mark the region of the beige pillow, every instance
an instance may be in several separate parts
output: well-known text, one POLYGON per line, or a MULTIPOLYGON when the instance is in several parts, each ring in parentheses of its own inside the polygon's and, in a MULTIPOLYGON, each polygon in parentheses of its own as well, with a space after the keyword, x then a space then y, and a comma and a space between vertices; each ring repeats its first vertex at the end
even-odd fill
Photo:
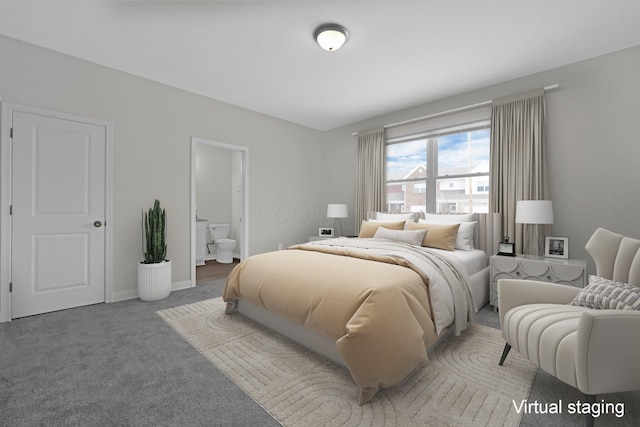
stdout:
POLYGON ((388 229, 395 230, 403 230, 405 226, 405 221, 389 222, 381 222, 365 221, 363 220, 360 231, 359 236, 361 238, 373 238, 379 226, 380 227, 384 227, 388 229))
MULTIPOLYGON (((475 225, 478 223, 474 221, 475 222, 461 222, 457 234, 456 240, 455 249, 459 249, 467 251, 470 251, 474 249, 474 233, 475 225)), ((420 219, 418 222, 424 224, 446 224, 451 225, 457 222, 451 221, 433 221, 420 219)))
POLYGON ((427 231, 426 235, 423 241, 422 246, 430 247, 452 251, 454 250, 458 231, 460 224, 433 224, 408 223, 408 230, 426 229, 427 231))

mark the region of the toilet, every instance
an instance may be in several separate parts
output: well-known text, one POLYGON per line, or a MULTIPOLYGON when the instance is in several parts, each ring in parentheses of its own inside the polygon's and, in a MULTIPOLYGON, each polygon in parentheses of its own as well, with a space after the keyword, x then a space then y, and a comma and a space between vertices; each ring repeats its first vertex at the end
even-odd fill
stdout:
POLYGON ((227 239, 230 227, 230 224, 209 224, 209 231, 212 242, 216 245, 217 251, 216 260, 220 263, 233 263, 233 256, 232 252, 236 245, 236 240, 227 239))

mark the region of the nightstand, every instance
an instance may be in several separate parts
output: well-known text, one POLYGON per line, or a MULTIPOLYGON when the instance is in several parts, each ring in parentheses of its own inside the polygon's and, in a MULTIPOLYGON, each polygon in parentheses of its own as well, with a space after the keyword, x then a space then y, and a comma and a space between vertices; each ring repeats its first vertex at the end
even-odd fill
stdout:
POLYGON ((540 257, 519 255, 514 257, 494 255, 490 257, 490 303, 496 311, 498 306, 497 283, 498 279, 520 279, 541 281, 560 284, 569 285, 583 288, 587 284, 586 261, 573 259, 566 260, 562 259, 540 257))

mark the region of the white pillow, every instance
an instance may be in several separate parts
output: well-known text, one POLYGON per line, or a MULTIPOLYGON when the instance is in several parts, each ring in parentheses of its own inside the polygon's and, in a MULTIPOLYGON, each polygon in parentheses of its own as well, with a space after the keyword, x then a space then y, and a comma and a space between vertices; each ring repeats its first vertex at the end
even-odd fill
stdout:
POLYGON ((377 212, 374 219, 380 221, 399 221, 403 220, 416 222, 420 216, 420 214, 416 212, 414 213, 401 213, 397 214, 377 212))
POLYGON ((435 221, 445 221, 450 223, 467 222, 477 221, 476 213, 462 214, 440 214, 424 213, 424 220, 435 221))
POLYGON ((385 239, 402 242, 412 245, 419 246, 421 245, 425 236, 427 232, 427 229, 419 230, 393 230, 383 227, 378 227, 374 236, 374 238, 378 238, 385 239))
POLYGON ((457 249, 468 251, 474 250, 474 232, 477 221, 469 222, 436 221, 433 221, 420 219, 418 223, 429 224, 460 224, 456 238, 455 247, 457 249))

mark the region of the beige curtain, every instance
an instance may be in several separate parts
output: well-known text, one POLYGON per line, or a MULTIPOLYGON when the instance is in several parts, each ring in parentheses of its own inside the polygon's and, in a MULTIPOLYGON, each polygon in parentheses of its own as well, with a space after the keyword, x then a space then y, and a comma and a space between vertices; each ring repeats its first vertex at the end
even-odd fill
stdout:
POLYGON ((522 94, 500 99, 493 101, 491 127, 491 157, 490 212, 503 213, 503 234, 516 244, 516 253, 523 253, 523 226, 515 223, 516 200, 549 200, 549 188, 546 161, 546 120, 544 90, 540 89, 522 94))
POLYGON ((356 232, 359 232, 362 220, 366 219, 367 212, 383 211, 386 209, 385 172, 385 130, 382 128, 358 133, 358 139, 357 179, 356 198, 355 226, 356 232))

